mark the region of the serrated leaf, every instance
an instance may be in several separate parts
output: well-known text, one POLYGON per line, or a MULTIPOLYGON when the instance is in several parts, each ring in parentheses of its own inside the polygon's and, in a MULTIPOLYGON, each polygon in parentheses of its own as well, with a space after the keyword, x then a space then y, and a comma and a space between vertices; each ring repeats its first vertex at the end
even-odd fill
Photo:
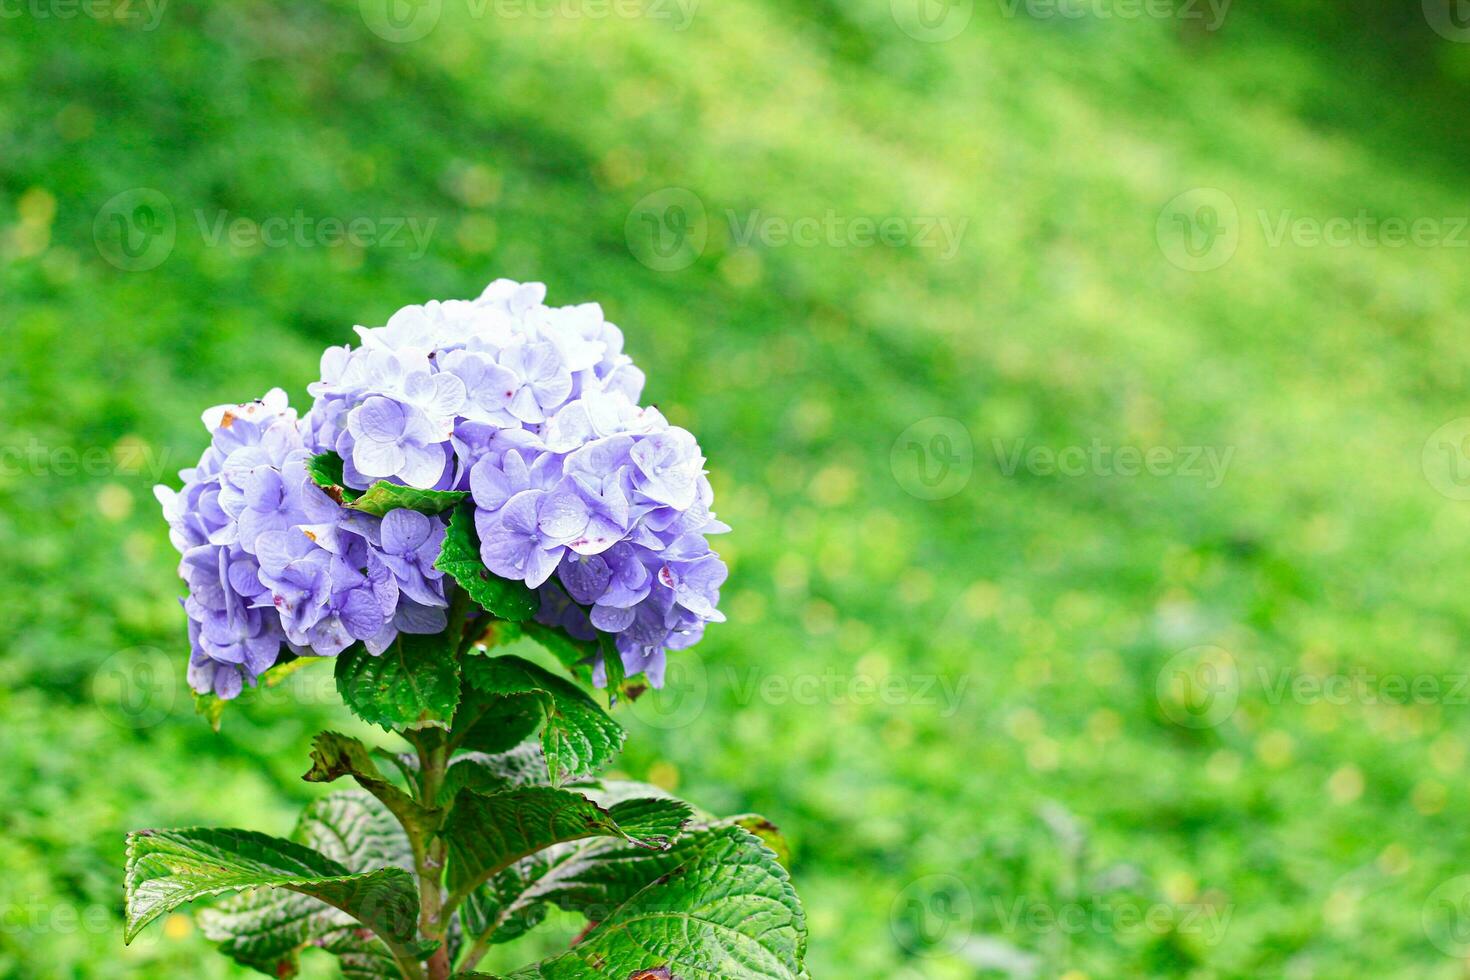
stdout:
POLYGON ((535 698, 544 716, 541 742, 552 783, 561 783, 564 779, 593 774, 616 758, 626 734, 623 728, 606 714, 589 695, 575 684, 519 657, 470 655, 463 666, 467 691, 480 698, 535 698))
POLYGON ((347 706, 362 719, 390 731, 403 728, 448 727, 459 700, 459 666, 445 634, 425 635, 401 633, 380 656, 374 657, 359 643, 338 654, 335 670, 337 688, 347 706))
POLYGON ((662 820, 643 807, 627 811, 638 836, 622 828, 614 811, 606 810, 579 793, 546 787, 523 787, 491 794, 461 793, 444 827, 450 858, 448 880, 451 896, 448 906, 453 907, 475 888, 523 858, 556 844, 597 836, 616 837, 638 846, 656 850, 666 848, 688 810, 673 801, 666 801, 662 820))
POLYGON ((282 888, 315 898, 352 916, 398 951, 418 955, 424 951, 417 940, 418 892, 414 876, 400 868, 384 868, 359 873, 303 844, 250 831, 209 828, 136 832, 128 836, 126 886, 125 941, 130 942, 146 924, 194 899, 259 887, 282 888))
POLYGON ((474 522, 473 504, 462 502, 452 510, 442 548, 434 567, 453 577, 478 605, 501 619, 520 622, 531 619, 539 608, 539 600, 534 592, 522 582, 501 578, 488 572, 480 556, 480 545, 474 522))
MULTIPOLYGON (((521 860, 476 891, 463 910, 464 930, 473 937, 487 936, 491 944, 514 939, 544 918, 548 904, 585 916, 596 924, 650 883, 681 866, 690 853, 738 823, 732 820, 705 823, 684 831, 673 850, 657 851, 633 848, 618 839, 597 838, 556 846, 521 860)), ((626 830, 630 821, 624 817, 622 808, 647 801, 629 800, 610 808, 626 830)))
MULTIPOLYGON (((276 978, 296 975, 298 957, 305 948, 318 948, 338 956, 343 976, 375 980, 401 977, 388 948, 347 914, 312 897, 285 889, 259 888, 236 895, 198 913, 197 920, 206 937, 218 943, 220 951, 240 963, 276 978)), ((364 790, 347 790, 313 802, 303 813, 291 838, 314 849, 356 873, 391 866, 412 870, 413 861, 408 840, 392 813, 364 790)))
POLYGON ((535 733, 545 722, 544 692, 504 697, 488 697, 467 689, 456 722, 452 748, 494 754, 511 750, 535 733))
POLYGON ((326 783, 349 775, 363 788, 383 803, 401 823, 424 832, 430 832, 437 828, 442 815, 439 811, 426 809, 400 788, 386 778, 373 760, 371 752, 360 740, 337 733, 325 732, 314 737, 311 755, 313 766, 303 777, 304 781, 326 783))
POLYGON ((306 470, 311 479, 339 504, 345 504, 356 498, 361 491, 346 487, 344 479, 344 462, 338 453, 330 452, 314 455, 307 461, 306 470))
POLYGON ((455 506, 469 496, 467 492, 426 490, 378 481, 357 497, 344 505, 348 509, 358 511, 380 517, 395 509, 410 509, 429 516, 437 515, 455 506))
POLYGON ((440 805, 447 805, 462 789, 485 793, 522 786, 547 784, 547 766, 542 749, 538 744, 528 743, 500 753, 469 752, 456 756, 447 768, 439 801, 440 805))
POLYGON ((582 672, 590 682, 590 671, 598 652, 597 640, 580 640, 573 637, 562 629, 532 621, 521 625, 521 632, 524 637, 535 642, 549 652, 568 669, 582 672))
POLYGON ((726 980, 731 977, 771 980, 805 980, 805 917, 788 875, 760 840, 739 827, 727 826, 686 837, 671 851, 659 857, 676 862, 623 901, 569 951, 512 975, 505 980, 620 980, 664 970, 684 980, 726 980))

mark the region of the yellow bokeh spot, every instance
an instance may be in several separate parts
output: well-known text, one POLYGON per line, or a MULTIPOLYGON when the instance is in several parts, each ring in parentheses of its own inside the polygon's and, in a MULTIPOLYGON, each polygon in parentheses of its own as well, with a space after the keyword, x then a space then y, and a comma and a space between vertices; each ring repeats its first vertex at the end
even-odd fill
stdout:
POLYGON ((171 940, 181 940, 187 938, 193 930, 193 925, 190 919, 185 915, 176 913, 168 915, 164 921, 163 930, 165 937, 171 940))
POLYGON ((1354 765, 1345 765, 1336 770, 1329 778, 1327 784, 1328 793, 1333 803, 1340 806, 1349 804, 1360 798, 1364 789, 1364 778, 1360 769, 1354 765))
POLYGON ((666 761, 654 762, 649 768, 647 779, 649 783, 662 789, 671 792, 678 788, 679 780, 679 771, 673 763, 666 761))

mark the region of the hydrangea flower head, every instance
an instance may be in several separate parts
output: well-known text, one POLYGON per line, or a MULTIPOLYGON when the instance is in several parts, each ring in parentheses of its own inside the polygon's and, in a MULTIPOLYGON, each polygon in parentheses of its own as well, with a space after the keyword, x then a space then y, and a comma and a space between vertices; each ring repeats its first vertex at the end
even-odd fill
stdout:
MULTIPOLYGON (((231 698, 286 652, 331 656, 358 642, 377 655, 401 632, 434 633, 446 629, 446 579, 434 566, 446 533, 445 517, 399 508, 379 518, 343 506, 315 483, 307 469, 311 456, 332 452, 341 458, 344 486, 364 491, 381 481, 417 489, 463 491, 471 498, 482 563, 495 575, 524 582, 541 593, 539 620, 583 640, 610 633, 626 672, 662 684, 665 651, 697 643, 707 622, 723 620, 717 604, 727 569, 706 538, 729 529, 714 517, 704 458, 694 436, 638 402, 645 378, 623 351, 623 336, 596 304, 548 308, 543 285, 497 280, 473 301, 432 302, 398 310, 383 327, 357 327, 362 344, 325 351, 310 413, 299 421, 278 389, 256 402, 212 409, 203 416, 212 440, 197 466, 182 472, 182 490, 157 489, 189 589, 190 681, 196 690, 231 698)), ((605 664, 597 663, 594 678, 606 684, 605 664)))

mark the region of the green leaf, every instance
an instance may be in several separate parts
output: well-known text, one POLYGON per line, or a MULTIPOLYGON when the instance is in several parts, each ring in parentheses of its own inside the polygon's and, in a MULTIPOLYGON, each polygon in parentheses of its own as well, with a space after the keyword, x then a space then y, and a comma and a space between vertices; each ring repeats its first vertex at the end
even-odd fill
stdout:
POLYGON ((663 810, 636 807, 625 811, 636 834, 621 827, 615 810, 605 809, 581 794, 566 790, 531 786, 491 794, 461 793, 444 828, 450 859, 448 879, 451 896, 447 906, 452 908, 475 888, 523 858, 556 844, 597 836, 615 837, 645 848, 664 849, 687 815, 687 809, 673 801, 660 801, 663 810))
POLYGON ((535 698, 544 716, 541 741, 552 783, 561 783, 564 779, 593 774, 616 758, 626 734, 624 729, 607 715, 588 694, 572 682, 519 657, 509 656, 494 657, 476 654, 466 657, 463 669, 467 687, 482 698, 535 698))
POLYGON ((576 639, 562 629, 531 621, 521 625, 522 635, 537 643, 549 652, 566 667, 581 674, 590 683, 591 669, 598 652, 598 642, 576 639))
MULTIPOLYGON (((617 839, 597 838, 554 847, 523 859, 476 890, 462 910, 465 932, 472 937, 486 936, 489 942, 498 944, 515 938, 544 919, 548 905, 584 915, 595 924, 660 876, 677 869, 692 852, 736 823, 728 820, 704 824, 686 832, 671 851, 636 849, 617 839)), ((630 807, 650 805, 655 800, 628 800, 610 808, 625 830, 637 822, 630 807)), ((687 815, 688 804, 680 804, 687 815)))
POLYGON ((473 690, 466 690, 455 728, 453 748, 494 754, 511 750, 537 731, 544 722, 546 713, 542 692, 515 696, 495 697, 478 696, 473 690))
POLYGON ((403 728, 448 727, 459 701, 458 664, 445 634, 421 635, 401 633, 380 656, 374 657, 359 643, 338 654, 335 670, 337 687, 347 706, 362 719, 390 731, 403 728))
POLYGON ((621 656, 612 637, 608 634, 599 632, 597 638, 606 676, 606 688, 610 701, 615 701, 618 694, 624 693, 627 686, 625 669, 621 656))
POLYGON ((347 508, 380 517, 395 509, 411 509, 430 516, 438 514, 453 507, 469 496, 464 491, 444 491, 426 490, 378 481, 357 497, 344 505, 347 508))
POLYGON ((475 528, 473 504, 462 502, 451 513, 445 539, 434 567, 452 576, 477 604, 499 618, 518 622, 531 619, 539 608, 539 601, 533 591, 522 582, 504 579, 490 573, 481 560, 479 539, 475 528))
POLYGON ((323 732, 314 737, 311 755, 313 766, 303 777, 304 781, 326 783, 349 775, 362 787, 383 803, 402 824, 426 833, 436 829, 443 815, 439 811, 426 809, 384 776, 375 763, 368 748, 358 739, 332 732, 323 732))
POLYGON ((227 702, 212 694, 201 694, 194 692, 194 701, 196 713, 205 718, 213 731, 217 733, 221 730, 222 718, 227 702))
POLYGON ((531 785, 545 785, 547 781, 547 765, 540 745, 529 743, 501 753, 470 752, 456 756, 447 768, 439 801, 440 805, 447 805, 462 789, 484 793, 531 785))
POLYGON ((642 972, 665 969, 682 980, 725 980, 730 977, 805 980, 806 928, 800 903, 787 874, 769 848, 740 827, 724 826, 689 835, 671 851, 658 856, 660 866, 671 860, 672 865, 630 895, 567 952, 510 976, 505 980, 625 980, 642 972))
POLYGON ((307 464, 307 472, 315 483, 346 508, 381 517, 393 509, 411 509, 427 515, 435 515, 451 508, 468 497, 467 492, 424 490, 384 481, 376 481, 365 492, 344 486, 344 460, 336 453, 331 451, 311 457, 307 464))
POLYGON ((340 504, 345 504, 356 498, 362 492, 345 486, 344 477, 344 460, 336 453, 331 451, 313 456, 307 462, 307 473, 319 487, 340 504))
MULTIPOLYGON (((343 977, 399 979, 400 975, 388 947, 372 935, 364 936, 360 924, 347 914, 312 897, 285 889, 259 888, 236 895, 198 913, 197 920, 206 937, 218 943, 220 951, 242 964, 274 977, 290 977, 298 973, 297 960, 303 949, 319 948, 338 956, 343 977)), ((291 839, 314 849, 357 874, 388 866, 412 870, 413 861, 408 839, 389 810, 364 790, 347 790, 313 802, 302 815, 291 839)))
POLYGON ((377 934, 399 954, 418 955, 424 951, 417 941, 418 893, 414 876, 400 868, 385 868, 354 874, 347 866, 303 844, 250 831, 213 828, 194 829, 136 832, 128 836, 126 886, 125 941, 130 942, 149 922, 195 899, 258 887, 282 888, 315 898, 350 915, 377 934))

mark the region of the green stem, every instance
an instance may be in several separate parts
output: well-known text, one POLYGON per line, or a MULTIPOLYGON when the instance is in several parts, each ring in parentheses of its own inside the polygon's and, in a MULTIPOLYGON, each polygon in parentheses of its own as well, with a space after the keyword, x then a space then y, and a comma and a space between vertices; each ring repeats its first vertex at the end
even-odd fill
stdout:
MULTIPOLYGON (((437 941, 440 945, 428 961, 428 980, 448 980, 450 973, 447 939, 448 930, 444 906, 443 875, 446 856, 446 844, 441 836, 435 835, 414 849, 416 869, 420 890, 420 932, 425 939, 437 941)), ((419 756, 421 804, 426 807, 435 807, 444 781, 449 755, 445 737, 440 731, 428 729, 410 734, 419 756)))
POLYGON ((489 928, 472 943, 461 954, 455 966, 455 972, 470 971, 475 969, 481 960, 488 952, 494 930, 489 928))

